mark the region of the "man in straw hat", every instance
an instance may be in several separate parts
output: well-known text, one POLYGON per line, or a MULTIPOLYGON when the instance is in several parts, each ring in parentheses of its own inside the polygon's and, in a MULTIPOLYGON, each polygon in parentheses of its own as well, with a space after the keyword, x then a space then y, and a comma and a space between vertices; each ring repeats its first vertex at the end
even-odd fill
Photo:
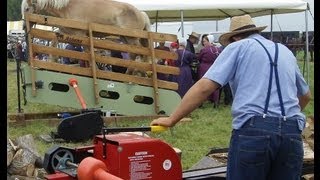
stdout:
MULTIPOLYGON (((193 33, 189 34, 189 38, 187 40, 187 44, 185 48, 187 50, 193 53, 194 55, 195 53, 195 51, 194 44, 198 44, 199 40, 199 39, 201 35, 195 32, 191 32, 193 33)), ((197 69, 199 61, 198 63, 198 61, 195 57, 190 65, 192 72, 191 70, 192 74, 192 78, 195 83, 198 79, 197 69)))
POLYGON ((301 133, 305 125, 305 116, 301 112, 306 106, 310 100, 311 95, 309 88, 301 74, 295 57, 287 47, 281 44, 276 44, 271 41, 266 39, 259 34, 267 26, 259 27, 256 26, 249 15, 244 15, 231 18, 230 32, 223 34, 219 39, 220 43, 226 47, 218 57, 215 62, 201 79, 186 93, 181 102, 173 113, 168 117, 156 119, 151 122, 151 125, 160 125, 170 127, 174 126, 177 122, 197 108, 214 91, 229 82, 234 98, 232 106, 232 114, 233 118, 232 125, 233 130, 228 154, 227 179, 245 180, 248 179, 268 179, 276 180, 284 179, 288 180, 295 179, 300 179, 303 161, 303 144, 301 138, 301 133))
POLYGON ((193 33, 189 34, 189 38, 187 40, 187 44, 186 49, 193 53, 194 55, 195 53, 194 44, 197 44, 201 35, 195 32, 191 32, 193 33))

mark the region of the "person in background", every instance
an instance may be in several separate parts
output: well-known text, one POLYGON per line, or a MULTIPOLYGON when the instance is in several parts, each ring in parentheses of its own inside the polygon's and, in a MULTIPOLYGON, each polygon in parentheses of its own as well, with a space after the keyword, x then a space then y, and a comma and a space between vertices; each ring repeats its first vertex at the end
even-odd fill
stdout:
POLYGON ((7 58, 11 61, 13 61, 14 57, 15 49, 14 43, 9 41, 8 40, 7 47, 7 58))
MULTIPOLYGON (((176 53, 178 48, 179 48, 179 46, 178 42, 172 42, 170 45, 170 51, 176 53)), ((172 66, 176 66, 175 61, 175 60, 170 59, 166 59, 167 63, 167 65, 172 66)))
MULTIPOLYGON (((193 33, 189 34, 189 38, 187 40, 186 50, 187 50, 193 53, 194 54, 196 54, 195 51, 194 45, 197 44, 198 44, 199 40, 201 35, 195 32, 191 32, 193 33)), ((194 57, 195 57, 190 64, 192 74, 192 78, 195 83, 198 79, 197 71, 198 65, 199 64, 198 60, 195 55, 194 57)))
POLYGON ((195 32, 191 32, 193 33, 189 34, 189 38, 187 40, 187 44, 185 49, 193 53, 194 55, 195 53, 195 51, 194 44, 198 44, 199 40, 201 35, 195 32))
MULTIPOLYGON (((165 43, 164 41, 160 41, 159 43, 159 47, 158 45, 155 49, 166 51, 170 51, 170 48, 166 46, 165 47, 165 43)), ((161 73, 157 73, 157 78, 161 80, 168 80, 168 75, 166 74, 161 73)), ((162 65, 168 65, 166 59, 159 59, 157 62, 157 64, 162 65)))
POLYGON ((205 46, 203 42, 205 37, 206 37, 210 34, 203 34, 201 38, 201 42, 200 42, 202 46, 203 49, 204 47, 205 46))
POLYGON ((26 41, 23 41, 21 45, 22 45, 23 60, 23 61, 27 62, 28 57, 27 56, 27 45, 26 41))
POLYGON ((159 125, 167 127, 171 127, 198 107, 215 90, 229 82, 234 96, 232 107, 232 132, 228 154, 227 175, 227 180, 245 180, 249 179, 292 180, 300 179, 303 162, 303 143, 301 135, 306 123, 306 118, 302 111, 310 101, 311 95, 310 90, 300 71, 296 58, 288 48, 282 44, 272 42, 259 34, 268 26, 257 27, 249 15, 231 17, 230 26, 230 31, 220 36, 219 41, 225 48, 204 76, 187 92, 174 112, 168 117, 164 117, 153 120, 149 125, 159 125))
POLYGON ((219 95, 219 101, 220 101, 222 93, 224 94, 224 101, 223 99, 224 105, 228 105, 232 104, 233 98, 229 83, 228 83, 226 84, 222 87, 220 88, 219 95))
MULTIPOLYGON (((86 65, 85 61, 81 60, 79 60, 79 61, 73 58, 63 57, 62 59, 62 63, 65 64, 78 64, 79 62, 80 66, 81 67, 86 67, 86 65)), ((75 51, 83 52, 83 48, 80 46, 75 45, 71 44, 67 44, 65 48, 66 50, 70 50, 75 51)))
MULTIPOLYGON (((170 45, 170 52, 175 53, 177 53, 177 48, 178 50, 179 46, 177 42, 172 42, 170 45)), ((175 67, 176 65, 175 60, 171 59, 168 59, 168 58, 164 60, 164 65, 168 66, 172 66, 175 67)), ((171 74, 167 74, 166 73, 165 78, 164 80, 171 81, 173 81, 173 75, 171 74)), ((161 76, 164 76, 160 74, 162 73, 157 74, 161 76)))
MULTIPOLYGON (((119 58, 125 60, 130 60, 130 56, 128 52, 124 52, 115 50, 111 50, 110 52, 110 56, 112 57, 119 58)), ((127 70, 127 67, 119 66, 115 65, 111 65, 111 69, 113 73, 114 72, 125 74, 127 70)), ((123 43, 119 37, 114 36, 110 36, 107 38, 116 43, 123 44, 123 43)))
POLYGON ((177 51, 178 57, 178 58, 175 62, 175 66, 180 68, 180 74, 175 76, 173 76, 173 82, 177 82, 179 86, 177 91, 181 98, 182 97, 183 97, 188 90, 190 89, 193 84, 193 81, 191 71, 190 64, 195 57, 195 55, 185 48, 187 44, 187 41, 184 39, 179 39, 179 47, 177 51))
MULTIPOLYGON (((232 104, 233 98, 229 83, 226 84, 220 88, 219 93, 219 101, 220 101, 222 93, 224 94, 224 99, 223 101, 225 105, 229 105, 232 104)), ((222 44, 220 47, 219 45, 219 52, 221 53, 223 51, 224 47, 222 44)))
MULTIPOLYGON (((214 44, 214 36, 212 35, 204 35, 202 39, 202 43, 204 48, 201 49, 199 54, 198 57, 200 63, 198 69, 198 79, 201 79, 214 62, 218 56, 219 54, 219 50, 217 46, 215 45, 214 44)), ((219 100, 219 90, 215 90, 208 98, 208 100, 213 103, 214 108, 218 106, 219 100)))
POLYGON ((15 59, 18 61, 22 61, 23 59, 22 45, 20 40, 16 43, 15 54, 15 59))
POLYGON ((170 45, 170 49, 172 52, 176 52, 179 47, 179 46, 178 42, 172 42, 170 45))
MULTIPOLYGON (((112 65, 112 72, 115 72, 125 74, 127 70, 127 68, 125 67, 120 66, 112 65)), ((124 59, 123 53, 121 51, 111 50, 110 56, 112 57, 121 58, 119 59, 124 59)))
POLYGON ((164 41, 160 41, 159 44, 160 45, 155 48, 156 49, 167 51, 170 51, 170 48, 166 46, 165 47, 165 42, 164 41))

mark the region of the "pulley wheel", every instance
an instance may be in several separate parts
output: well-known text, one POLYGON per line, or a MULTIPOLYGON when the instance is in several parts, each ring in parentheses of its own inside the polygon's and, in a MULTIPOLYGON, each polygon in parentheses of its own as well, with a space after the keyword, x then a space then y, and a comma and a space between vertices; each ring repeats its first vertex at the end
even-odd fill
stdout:
POLYGON ((74 157, 72 153, 67 149, 59 149, 52 155, 51 162, 51 166, 54 170, 58 170, 67 168, 66 162, 68 161, 73 163, 74 161, 74 157))
POLYGON ((43 167, 49 175, 55 173, 55 171, 60 169, 64 167, 66 167, 66 162, 68 161, 73 163, 75 161, 74 152, 75 154, 74 149, 73 149, 66 147, 62 147, 55 145, 54 146, 47 150, 47 151, 45 154, 43 162, 43 167))

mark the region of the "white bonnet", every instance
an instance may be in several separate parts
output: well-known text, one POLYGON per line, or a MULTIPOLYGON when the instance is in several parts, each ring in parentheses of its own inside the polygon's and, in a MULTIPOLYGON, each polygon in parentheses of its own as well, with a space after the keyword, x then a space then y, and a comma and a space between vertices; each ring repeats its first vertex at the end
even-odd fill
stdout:
POLYGON ((215 39, 213 35, 208 35, 207 37, 210 44, 213 44, 214 43, 214 39, 215 39))
POLYGON ((179 38, 178 42, 179 40, 179 43, 180 46, 185 46, 185 48, 187 44, 187 40, 184 38, 179 38))

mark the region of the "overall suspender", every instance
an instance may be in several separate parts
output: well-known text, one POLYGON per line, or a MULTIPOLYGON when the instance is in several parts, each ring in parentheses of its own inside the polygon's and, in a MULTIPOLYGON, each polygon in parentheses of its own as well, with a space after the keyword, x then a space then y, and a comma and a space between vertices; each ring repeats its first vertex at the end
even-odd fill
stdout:
POLYGON ((281 111, 281 115, 282 115, 284 120, 286 120, 285 110, 284 107, 281 91, 280 87, 278 71, 277 67, 278 55, 278 45, 279 44, 275 43, 275 59, 273 63, 270 53, 269 53, 266 48, 258 39, 254 38, 253 38, 255 40, 263 47, 268 56, 270 63, 270 73, 268 89, 265 106, 264 108, 263 117, 265 118, 267 114, 268 110, 269 103, 271 91, 273 70, 274 68, 275 73, 275 77, 277 89, 277 92, 280 104, 281 111))

